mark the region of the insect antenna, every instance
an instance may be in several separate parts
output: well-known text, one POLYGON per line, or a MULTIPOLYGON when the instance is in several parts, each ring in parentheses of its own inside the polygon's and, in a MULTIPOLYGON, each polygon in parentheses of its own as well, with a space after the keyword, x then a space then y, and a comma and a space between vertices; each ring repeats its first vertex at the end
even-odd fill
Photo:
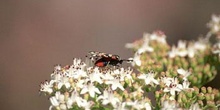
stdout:
POLYGON ((133 59, 124 59, 120 60, 120 64, 121 63, 124 61, 127 61, 125 62, 129 63, 133 62, 133 59))

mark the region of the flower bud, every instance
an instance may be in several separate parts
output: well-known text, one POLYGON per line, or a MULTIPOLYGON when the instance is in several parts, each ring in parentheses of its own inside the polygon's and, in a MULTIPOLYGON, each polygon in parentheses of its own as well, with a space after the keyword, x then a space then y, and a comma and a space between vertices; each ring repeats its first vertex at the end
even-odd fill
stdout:
POLYGON ((84 99, 88 100, 89 98, 89 94, 87 93, 85 94, 84 95, 84 99))
POLYGON ((212 88, 210 87, 207 88, 208 93, 212 93, 212 88))
POLYGON ((159 98, 161 93, 158 91, 156 91, 155 94, 155 98, 158 99, 159 98))
POLYGON ((191 90, 187 90, 186 95, 188 98, 192 98, 193 95, 191 90))
POLYGON ((64 95, 64 100, 67 100, 69 97, 69 92, 65 92, 64 95))
POLYGON ((193 87, 194 91, 193 91, 195 95, 199 94, 199 89, 197 87, 193 87))
POLYGON ((206 94, 204 93, 206 93, 206 88, 204 87, 201 88, 202 93, 206 94))
POLYGON ((211 107, 214 107, 215 106, 215 102, 213 101, 207 101, 207 105, 211 107))
POLYGON ((178 96, 177 101, 178 103, 182 103, 182 98, 183 94, 181 92, 178 96))
POLYGON ((73 78, 69 78, 69 82, 71 83, 75 83, 74 82, 73 78))
POLYGON ((204 94, 203 93, 199 93, 198 96, 197 96, 199 100, 203 100, 204 98, 204 94))
POLYGON ((54 89, 57 90, 58 90, 58 84, 56 82, 54 85, 54 89))
POLYGON ((206 65, 205 65, 204 69, 204 73, 206 73, 210 71, 210 65, 208 64, 206 65))
POLYGON ((193 77, 192 82, 193 84, 197 84, 198 80, 198 78, 197 77, 193 77))
POLYGON ((183 103, 186 103, 187 101, 186 95, 184 94, 183 93, 182 98, 183 103))
POLYGON ((216 99, 215 98, 215 95, 214 94, 210 94, 211 101, 212 100, 216 99))
POLYGON ((202 80, 202 77, 203 75, 200 71, 197 75, 198 79, 202 80))
POLYGON ((206 92, 205 97, 207 101, 211 100, 211 95, 207 93, 206 92))
POLYGON ((208 77, 208 78, 212 79, 213 77, 213 76, 212 72, 208 71, 210 72, 206 72, 206 74, 208 77))

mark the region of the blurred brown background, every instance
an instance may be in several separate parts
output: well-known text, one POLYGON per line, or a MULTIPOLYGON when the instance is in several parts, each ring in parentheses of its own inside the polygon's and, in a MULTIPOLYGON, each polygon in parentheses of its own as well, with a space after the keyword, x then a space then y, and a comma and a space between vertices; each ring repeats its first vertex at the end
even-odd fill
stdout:
POLYGON ((197 37, 201 34, 205 35, 208 30, 205 25, 210 19, 212 13, 220 14, 220 0, 195 0, 197 1, 187 0, 178 1, 170 0, 159 1, 149 0, 64 0, 22 0, 18 1, 14 0, 0 0, 0 48, 1 52, 0 57, 0 99, 1 110, 47 110, 51 104, 45 96, 39 96, 38 90, 40 82, 50 78, 50 74, 53 70, 53 66, 56 64, 60 64, 64 65, 72 63, 72 58, 77 57, 83 58, 88 51, 94 50, 104 52, 117 54, 125 58, 129 57, 133 54, 128 50, 124 48, 125 43, 133 41, 137 39, 142 38, 143 32, 151 32, 159 29, 165 32, 169 43, 175 42, 179 39, 189 40, 197 37))

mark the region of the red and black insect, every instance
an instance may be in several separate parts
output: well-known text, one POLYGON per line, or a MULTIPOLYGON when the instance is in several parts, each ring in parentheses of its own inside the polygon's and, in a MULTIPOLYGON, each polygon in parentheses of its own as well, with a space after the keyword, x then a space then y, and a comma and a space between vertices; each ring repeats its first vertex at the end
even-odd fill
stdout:
POLYGON ((87 57, 92 61, 95 66, 100 67, 104 67, 108 65, 116 66, 120 66, 117 64, 122 64, 124 60, 125 61, 130 62, 134 60, 124 59, 120 59, 119 55, 107 54, 107 53, 92 51, 90 51, 86 57, 87 57))

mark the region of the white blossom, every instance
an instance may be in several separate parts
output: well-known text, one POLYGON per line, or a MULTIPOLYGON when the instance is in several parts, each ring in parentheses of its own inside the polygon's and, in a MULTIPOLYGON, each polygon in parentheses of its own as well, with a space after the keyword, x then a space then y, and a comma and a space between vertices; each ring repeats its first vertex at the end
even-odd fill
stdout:
POLYGON ((105 105, 109 104, 110 102, 113 106, 113 107, 117 105, 117 103, 120 103, 120 100, 116 97, 114 95, 112 91, 110 90, 104 90, 103 95, 101 95, 96 99, 98 100, 102 100, 102 104, 105 105))
POLYGON ((53 107, 57 107, 61 109, 62 110, 66 110, 67 108, 65 104, 63 103, 65 103, 64 99, 64 95, 59 92, 61 91, 59 91, 55 93, 55 96, 50 97, 50 101, 52 105, 50 106, 50 110, 52 110, 53 107))
POLYGON ((120 82, 119 78, 114 78, 116 79, 106 81, 105 84, 109 85, 110 83, 111 85, 112 90, 117 90, 115 89, 120 88, 123 92, 124 90, 124 88, 120 82))
POLYGON ((146 85, 152 84, 153 83, 157 85, 159 84, 158 80, 155 79, 154 76, 155 78, 155 73, 152 71, 151 71, 146 74, 142 74, 139 76, 138 77, 139 79, 143 79, 144 80, 146 85))
POLYGON ((70 94, 72 95, 68 98, 66 104, 67 102, 67 106, 69 109, 73 107, 71 106, 75 103, 80 107, 84 106, 82 97, 80 97, 78 92, 75 90, 70 94))
POLYGON ((178 79, 177 78, 173 78, 169 86, 166 86, 163 91, 166 92, 170 92, 170 93, 173 97, 175 94, 175 92, 179 92, 183 89, 182 85, 178 83, 178 79))
POLYGON ((40 87, 41 86, 40 90, 41 92, 45 92, 51 94, 53 91, 53 81, 47 82, 49 81, 46 81, 42 83, 41 83, 40 87))
POLYGON ((183 76, 183 80, 188 80, 187 77, 192 74, 190 73, 192 72, 188 71, 185 70, 181 68, 177 70, 177 74, 178 73, 183 76))
POLYGON ((104 83, 103 82, 101 78, 102 74, 101 76, 102 72, 101 74, 100 72, 97 67, 93 69, 90 69, 91 73, 89 71, 89 78, 91 82, 98 82, 100 84, 104 83))
POLYGON ((86 94, 84 93, 89 92, 89 94, 91 97, 95 97, 95 93, 100 94, 101 94, 101 93, 98 88, 97 88, 92 84, 94 83, 89 82, 88 85, 84 85, 84 86, 81 91, 80 94, 86 94))
POLYGON ((166 44, 167 43, 166 40, 166 34, 165 36, 164 32, 160 31, 156 31, 154 32, 150 35, 150 39, 153 40, 155 40, 160 43, 166 44))
POLYGON ((130 58, 130 60, 133 60, 132 64, 131 62, 132 66, 138 65, 136 66, 141 66, 142 62, 141 59, 141 54, 140 54, 137 52, 135 53, 133 58, 130 58))
POLYGON ((58 89, 62 89, 60 88, 64 85, 67 89, 71 87, 69 86, 71 86, 69 81, 69 77, 63 76, 65 77, 62 77, 60 81, 59 81, 57 85, 58 85, 58 89))

